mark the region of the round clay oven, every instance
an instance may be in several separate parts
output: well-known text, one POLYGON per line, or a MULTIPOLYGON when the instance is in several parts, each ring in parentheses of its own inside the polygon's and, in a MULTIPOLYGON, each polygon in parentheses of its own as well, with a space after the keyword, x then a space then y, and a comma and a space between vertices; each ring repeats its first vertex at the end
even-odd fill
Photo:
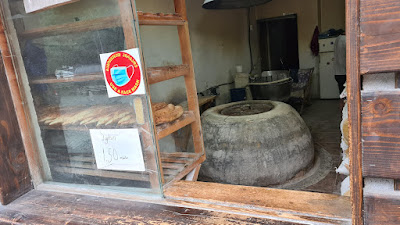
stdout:
POLYGON ((200 172, 201 179, 215 182, 254 186, 265 186, 282 183, 292 178, 299 172, 312 164, 314 157, 314 150, 312 138, 309 129, 298 113, 290 106, 282 102, 268 101, 246 101, 244 102, 232 103, 215 107, 208 110, 202 115, 202 122, 207 159, 204 163, 200 172))

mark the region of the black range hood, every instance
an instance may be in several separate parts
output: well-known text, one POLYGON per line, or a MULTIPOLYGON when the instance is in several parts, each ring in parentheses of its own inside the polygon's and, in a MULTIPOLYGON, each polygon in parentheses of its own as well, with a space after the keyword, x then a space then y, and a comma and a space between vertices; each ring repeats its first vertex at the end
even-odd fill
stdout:
POLYGON ((205 0, 204 5, 203 3, 203 8, 208 9, 230 9, 247 8, 263 4, 272 1, 270 0, 205 0))

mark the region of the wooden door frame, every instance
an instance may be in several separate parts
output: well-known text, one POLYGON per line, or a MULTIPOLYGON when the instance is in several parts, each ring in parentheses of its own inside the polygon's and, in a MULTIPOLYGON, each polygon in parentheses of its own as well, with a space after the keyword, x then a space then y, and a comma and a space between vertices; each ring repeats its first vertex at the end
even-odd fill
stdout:
POLYGON ((349 118, 350 162, 350 182, 352 211, 352 224, 363 224, 363 189, 362 166, 362 154, 361 131, 361 83, 360 60, 360 0, 346 0, 346 20, 347 68, 347 94, 349 118))

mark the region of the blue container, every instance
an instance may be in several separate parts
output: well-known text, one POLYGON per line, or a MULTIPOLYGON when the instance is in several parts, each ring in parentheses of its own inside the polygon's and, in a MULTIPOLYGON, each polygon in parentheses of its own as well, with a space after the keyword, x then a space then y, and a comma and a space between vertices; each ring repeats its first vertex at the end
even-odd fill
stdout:
POLYGON ((231 102, 235 102, 244 101, 246 100, 246 88, 234 88, 236 89, 232 89, 230 90, 231 98, 231 102))

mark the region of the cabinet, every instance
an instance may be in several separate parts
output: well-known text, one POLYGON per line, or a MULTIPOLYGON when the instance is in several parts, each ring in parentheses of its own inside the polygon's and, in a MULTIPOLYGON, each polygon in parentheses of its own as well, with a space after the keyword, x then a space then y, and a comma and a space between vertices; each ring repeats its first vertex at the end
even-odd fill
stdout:
MULTIPOLYGON (((20 88, 26 102, 26 111, 30 126, 30 132, 36 143, 35 150, 28 158, 35 186, 48 183, 67 184, 77 187, 87 187, 133 193, 161 195, 164 186, 181 179, 192 171, 196 174, 201 163, 205 159, 190 44, 185 4, 183 0, 175 0, 176 12, 171 14, 137 13, 134 0, 90 0, 80 1, 32 14, 26 14, 22 0, 12 1, 1 1, 6 31, 15 68, 18 75, 20 88), (141 48, 138 25, 177 26, 182 50, 182 64, 164 67, 145 68, 145 60, 141 53, 143 80, 146 85, 147 94, 108 98, 99 55, 105 53, 120 51, 127 49, 141 48), (118 131, 137 129, 139 134, 138 146, 122 146, 130 151, 139 147, 142 156, 145 166, 144 171, 99 169, 97 157, 93 148, 93 137, 89 133, 94 130, 109 130, 118 131), (149 89, 149 85, 182 76, 184 77, 188 101, 188 110, 178 119, 173 122, 155 126, 153 122, 149 89), (191 126, 194 148, 171 152, 165 152, 159 148, 158 141, 186 126, 191 126)), ((121 158, 115 151, 104 153, 104 157, 121 158)))

